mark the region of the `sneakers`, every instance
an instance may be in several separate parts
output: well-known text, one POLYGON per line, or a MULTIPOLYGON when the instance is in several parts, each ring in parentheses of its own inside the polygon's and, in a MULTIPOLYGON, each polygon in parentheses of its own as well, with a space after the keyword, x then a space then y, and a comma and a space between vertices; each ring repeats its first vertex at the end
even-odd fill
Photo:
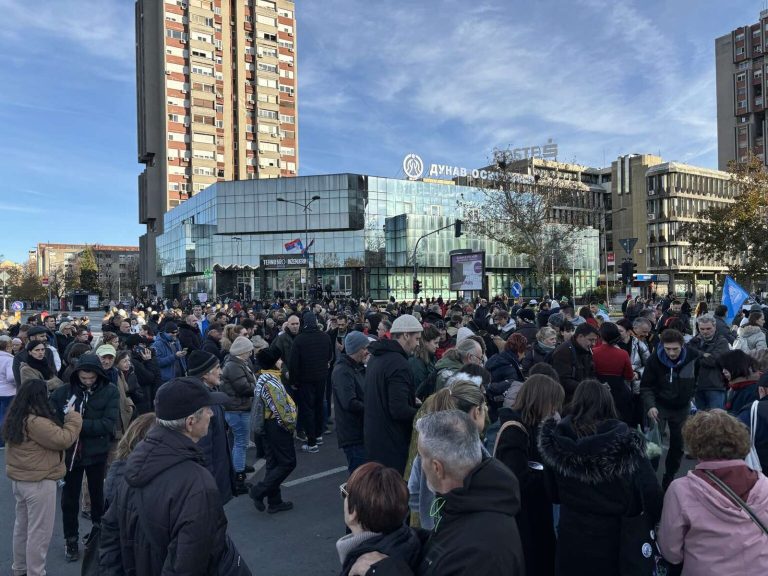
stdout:
POLYGON ((260 494, 256 486, 251 486, 249 490, 249 496, 253 501, 256 509, 262 512, 265 511, 265 506, 263 500, 264 496, 260 494))
POLYGON ((307 436, 302 432, 296 431, 295 436, 296 440, 303 442, 307 442, 307 436))
POLYGON ((254 466, 246 465, 244 469, 244 472, 247 474, 251 474, 255 472, 255 468, 253 467, 254 466))
POLYGON ((275 505, 270 504, 267 510, 268 514, 273 514, 284 511, 288 511, 294 508, 292 502, 287 501, 283 501, 275 505))
POLYGON ((65 547, 65 558, 67 562, 74 562, 79 560, 79 552, 78 537, 68 538, 67 537, 65 547))
POLYGON ((303 444, 301 448, 302 451, 308 453, 318 453, 320 448, 316 445, 312 446, 307 445, 309 444, 303 444))
POLYGON ((245 473, 237 473, 235 478, 234 495, 237 496, 242 495, 248 493, 248 488, 245 482, 246 481, 246 477, 245 473))
POLYGON ((320 436, 316 438, 316 444, 318 445, 322 445, 323 443, 323 438, 324 437, 320 436))

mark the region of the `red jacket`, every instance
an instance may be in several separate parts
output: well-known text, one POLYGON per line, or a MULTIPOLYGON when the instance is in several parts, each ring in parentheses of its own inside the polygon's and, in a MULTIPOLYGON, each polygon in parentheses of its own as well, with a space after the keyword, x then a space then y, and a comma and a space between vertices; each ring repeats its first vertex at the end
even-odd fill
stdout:
POLYGON ((628 353, 624 350, 604 343, 593 348, 593 360, 595 368, 595 373, 599 376, 622 376, 627 380, 634 380, 634 374, 628 353))

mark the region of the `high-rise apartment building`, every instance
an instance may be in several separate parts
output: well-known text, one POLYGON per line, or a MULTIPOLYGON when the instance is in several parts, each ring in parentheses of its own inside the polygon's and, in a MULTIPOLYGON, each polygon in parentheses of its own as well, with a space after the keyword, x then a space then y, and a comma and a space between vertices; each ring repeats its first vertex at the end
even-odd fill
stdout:
POLYGON ((293 0, 136 0, 136 35, 139 162, 147 166, 139 177, 139 221, 147 226, 147 233, 140 238, 142 284, 155 284, 158 278, 155 239, 163 230, 163 214, 217 181, 296 176, 298 168, 297 70, 295 8, 293 0))
POLYGON ((718 165, 721 170, 726 170, 730 161, 745 161, 750 150, 765 161, 766 103, 765 96, 766 92, 765 79, 768 60, 764 55, 768 41, 768 10, 763 10, 757 23, 740 27, 725 35, 716 39, 716 77, 718 144, 718 165))

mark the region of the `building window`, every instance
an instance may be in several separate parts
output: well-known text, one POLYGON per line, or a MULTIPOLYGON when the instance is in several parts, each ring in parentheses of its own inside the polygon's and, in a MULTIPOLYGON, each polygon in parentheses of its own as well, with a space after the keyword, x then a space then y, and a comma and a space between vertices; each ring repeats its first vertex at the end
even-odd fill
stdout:
POLYGON ((744 48, 745 47, 738 47, 736 50, 736 55, 743 55, 745 51, 744 48))
POLYGON ((280 114, 279 117, 280 121, 284 123, 293 124, 295 123, 295 117, 293 116, 280 114))
POLYGON ((744 82, 746 79, 746 73, 744 72, 739 72, 741 73, 737 74, 736 79, 737 82, 744 82))
POLYGON ((277 70, 277 65, 260 62, 259 61, 257 68, 261 71, 269 72, 273 73, 277 73, 278 69, 277 70))
POLYGON ((276 111, 260 109, 258 111, 258 115, 259 117, 271 119, 276 120, 278 119, 278 114, 276 111))

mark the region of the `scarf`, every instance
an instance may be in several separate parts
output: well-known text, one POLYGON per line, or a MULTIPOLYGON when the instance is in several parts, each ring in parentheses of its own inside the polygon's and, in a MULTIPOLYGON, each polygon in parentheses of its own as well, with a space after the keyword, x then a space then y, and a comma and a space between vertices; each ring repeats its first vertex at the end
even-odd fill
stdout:
POLYGON ((28 354, 28 358, 26 359, 26 363, 32 368, 38 371, 42 376, 44 380, 50 380, 54 375, 53 371, 50 366, 45 357, 41 360, 34 359, 31 354, 28 354))

